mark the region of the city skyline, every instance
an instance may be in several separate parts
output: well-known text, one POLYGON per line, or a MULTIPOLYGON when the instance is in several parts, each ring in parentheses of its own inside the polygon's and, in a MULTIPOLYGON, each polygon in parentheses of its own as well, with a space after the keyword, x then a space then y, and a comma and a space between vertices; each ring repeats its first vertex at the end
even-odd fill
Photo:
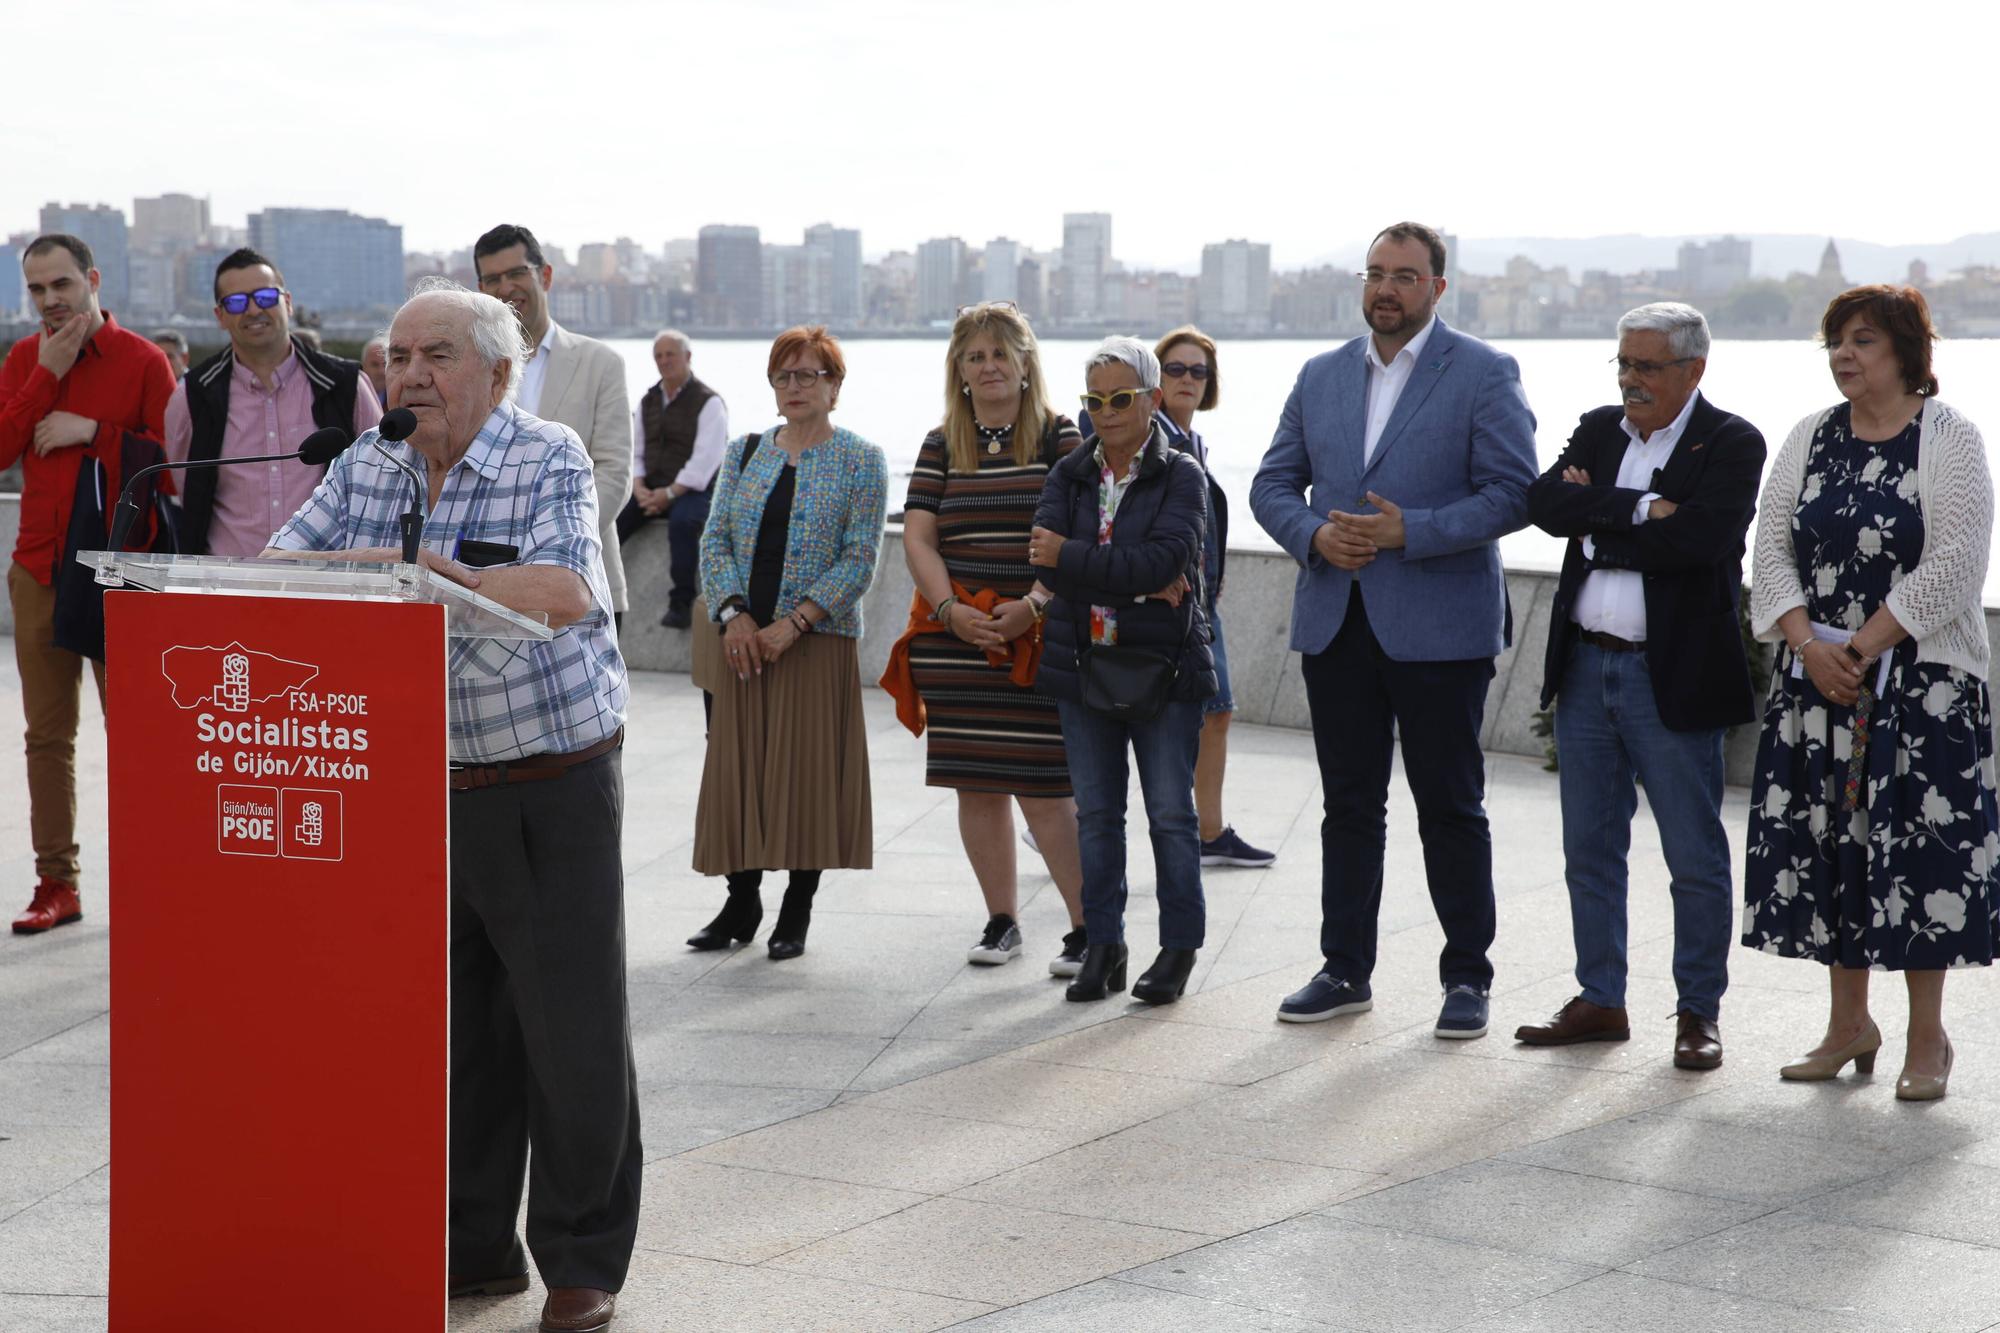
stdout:
MULTIPOLYGON (((869 260, 859 229, 817 222, 794 243, 765 238, 758 226, 712 223, 654 249, 628 236, 574 244, 539 238, 559 279, 550 296, 554 318, 581 333, 636 334, 668 324, 707 333, 753 333, 818 322, 849 333, 911 334, 943 328, 965 303, 1007 299, 1049 331, 1087 332, 1196 323, 1222 336, 1321 334, 1359 321, 1359 238, 1340 262, 1274 271, 1269 243, 1238 238, 1205 243, 1198 273, 1135 267, 1117 257, 1113 214, 1065 212, 1059 248, 1039 251, 1003 235, 974 246, 953 234, 869 260)), ((1486 336, 1586 336, 1602 330, 1634 303, 1678 299, 1698 302, 1725 335, 1783 337, 1809 332, 1824 301, 1855 281, 1903 280, 1929 290, 1939 327, 1954 336, 2000 336, 2000 265, 1984 262, 2000 233, 1985 233, 1925 252, 1876 247, 1853 277, 1835 238, 1801 253, 1795 237, 1777 237, 1787 262, 1760 264, 1756 237, 1652 238, 1644 263, 1606 263, 1619 246, 1629 259, 1635 237, 1574 241, 1472 241, 1508 255, 1496 273, 1465 269, 1463 241, 1446 231, 1447 285, 1438 309, 1451 323, 1486 336), (1549 262, 1548 247, 1574 253, 1549 262)), ((206 323, 213 267, 227 251, 247 243, 278 265, 303 323, 337 329, 379 326, 418 278, 437 275, 476 285, 471 249, 406 251, 400 224, 343 210, 268 208, 250 214, 244 229, 216 223, 209 199, 171 194, 133 199, 131 224, 115 204, 49 202, 38 211, 39 230, 75 232, 93 246, 106 306, 140 322, 206 323)), ((26 293, 0 282, 0 323, 27 319, 26 293)), ((33 232, 0 230, 0 263, 12 268, 33 232)))
POLYGON ((262 207, 339 208, 398 220, 411 250, 456 249, 500 217, 522 217, 550 236, 690 237, 709 220, 755 220, 768 236, 791 236, 828 217, 877 239, 875 254, 958 233, 1053 248, 1048 219, 1065 210, 1116 214, 1122 255, 1135 267, 1187 269, 1210 239, 1254 233, 1280 270, 1307 264, 1396 217, 1421 217, 1468 236, 1791 233, 1924 241, 1980 231, 2000 215, 2000 178, 1987 170, 1985 72, 2000 21, 1983 9, 1904 20, 1905 59, 1849 82, 1865 43, 1843 13, 1700 3, 1638 14, 1560 2, 1522 13, 1443 1, 1409 13, 1254 3, 1217 11, 1174 1, 1124 13, 1021 0, 1002 11, 965 16, 902 0, 836 9, 769 0, 658 11, 601 0, 575 0, 552 25, 544 9, 498 0, 469 16, 364 0, 339 12, 219 0, 196 26, 220 70, 248 51, 273 62, 267 81, 168 82, 159 62, 189 35, 171 11, 90 0, 16 17, 22 51, 87 50, 88 85, 68 61, 22 61, 23 90, 0 111, 10 164, 0 185, 0 216, 20 219, 50 199, 102 200, 183 191, 209 198, 218 218, 241 218, 262 207), (148 89, 146 119, 135 123, 131 96, 80 95, 84 87, 148 89), (1908 112, 1890 106, 1899 71, 1912 89, 1908 112), (648 59, 670 78, 635 77, 648 59))

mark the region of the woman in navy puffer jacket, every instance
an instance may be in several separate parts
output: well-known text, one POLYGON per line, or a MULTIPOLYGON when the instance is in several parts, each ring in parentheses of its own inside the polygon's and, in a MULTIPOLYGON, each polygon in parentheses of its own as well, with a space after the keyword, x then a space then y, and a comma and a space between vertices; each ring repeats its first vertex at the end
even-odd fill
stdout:
POLYGON ((1096 433, 1051 469, 1037 511, 1029 556, 1054 594, 1044 607, 1044 649, 1036 686, 1057 700, 1078 813, 1087 945, 1082 970, 1065 992, 1069 1000, 1098 1000, 1125 988, 1125 816, 1128 748, 1136 756, 1157 871, 1161 952, 1132 990, 1134 997, 1158 1005, 1182 994, 1205 934, 1198 821, 1191 791, 1204 701, 1215 692, 1216 682, 1201 589, 1208 481, 1199 463, 1169 446, 1152 416, 1160 401, 1160 365, 1151 349, 1132 338, 1110 338, 1087 361, 1085 402, 1096 433), (1177 653, 1178 673, 1165 706, 1151 720, 1135 721, 1103 714, 1082 703, 1077 653, 1111 644, 1177 653))

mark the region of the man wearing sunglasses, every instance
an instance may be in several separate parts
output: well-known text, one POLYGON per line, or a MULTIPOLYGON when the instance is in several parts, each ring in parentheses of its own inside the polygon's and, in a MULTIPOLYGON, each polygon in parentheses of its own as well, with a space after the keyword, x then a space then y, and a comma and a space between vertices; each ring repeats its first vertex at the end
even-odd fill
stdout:
POLYGON ((1396 740, 1415 803, 1429 890, 1445 939, 1439 967, 1445 997, 1434 1032, 1440 1038, 1476 1038, 1486 1033, 1495 911, 1480 729, 1495 657, 1511 637, 1511 617, 1496 539, 1526 525, 1526 492, 1537 476, 1535 425, 1513 359, 1437 320, 1434 307, 1446 288, 1444 241, 1429 227, 1405 221, 1376 235, 1359 278, 1369 333, 1305 364, 1251 488, 1251 508, 1266 531, 1299 562, 1290 647, 1299 652, 1323 783, 1321 970, 1279 1007, 1280 1021, 1312 1022, 1369 1009, 1383 878, 1388 788, 1396 740))
MULTIPOLYGON (((275 263, 253 249, 241 248, 222 259, 214 275, 215 317, 231 345, 191 370, 176 388, 166 412, 167 454, 171 461, 243 458, 294 451, 316 429, 335 425, 357 436, 378 423, 383 408, 357 362, 321 352, 293 334, 291 296, 275 263)), ((183 550, 196 554, 252 558, 268 547, 271 535, 305 504, 324 475, 325 468, 290 460, 275 463, 198 468, 183 473, 181 532, 183 550)))

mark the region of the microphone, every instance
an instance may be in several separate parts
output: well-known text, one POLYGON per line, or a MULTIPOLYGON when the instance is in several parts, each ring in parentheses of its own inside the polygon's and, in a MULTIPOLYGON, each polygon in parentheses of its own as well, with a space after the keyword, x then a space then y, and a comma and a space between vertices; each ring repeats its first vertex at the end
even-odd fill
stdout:
POLYGON ((426 484, 410 464, 390 453, 381 441, 400 442, 414 432, 418 423, 414 413, 406 407, 397 407, 384 414, 377 426, 377 438, 371 442, 378 453, 393 466, 403 472, 413 485, 413 496, 410 508, 400 518, 403 563, 416 564, 426 515, 423 506, 427 496, 426 484))
POLYGON ((301 461, 311 466, 324 466, 352 443, 352 435, 341 427, 329 426, 316 431, 305 440, 296 452, 245 457, 225 457, 154 464, 140 470, 131 477, 123 488, 115 511, 107 545, 110 550, 121 551, 140 512, 140 506, 136 497, 139 484, 149 476, 164 471, 242 464, 290 461, 301 461))

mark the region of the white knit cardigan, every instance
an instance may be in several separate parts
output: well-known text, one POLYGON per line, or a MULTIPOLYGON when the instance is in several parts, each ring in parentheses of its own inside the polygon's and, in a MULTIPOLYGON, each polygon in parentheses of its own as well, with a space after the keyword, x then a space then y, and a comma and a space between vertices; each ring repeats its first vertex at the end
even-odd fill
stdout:
MULTIPOLYGON (((1982 598, 1994 515, 1994 492, 1983 441, 1975 425, 1949 405, 1930 398, 1922 407, 1917 471, 1918 503, 1927 529, 1920 561, 1890 590, 1885 604, 1915 642, 1917 660, 1961 668, 1983 680, 1988 674, 1989 652, 1982 598)), ((1806 465, 1813 435, 1834 409, 1828 409, 1801 420, 1783 444, 1761 494, 1749 614, 1753 633, 1762 641, 1782 641, 1777 619, 1788 610, 1808 605, 1797 571, 1792 533, 1793 514, 1806 483, 1806 465)))

